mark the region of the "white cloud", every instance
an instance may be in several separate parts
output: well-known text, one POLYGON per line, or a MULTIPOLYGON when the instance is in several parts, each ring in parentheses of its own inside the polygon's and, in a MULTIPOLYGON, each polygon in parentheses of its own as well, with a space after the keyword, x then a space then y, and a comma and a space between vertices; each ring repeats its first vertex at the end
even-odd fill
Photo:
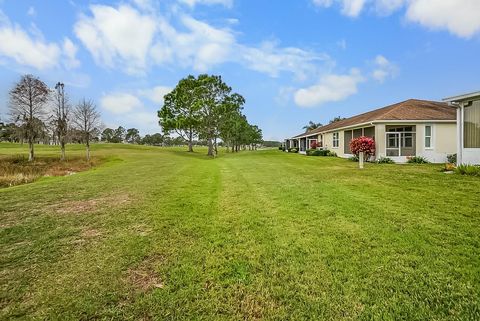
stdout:
POLYGON ((30 35, 18 25, 11 24, 7 17, 0 12, 1 16, 0 23, 0 56, 14 61, 18 64, 31 67, 42 70, 56 66, 58 63, 61 53, 59 46, 55 43, 48 43, 39 35, 30 35))
POLYGON ((76 45, 68 38, 67 37, 64 39, 63 48, 63 52, 65 57, 65 61, 64 63, 67 69, 76 68, 80 66, 80 61, 76 58, 76 54, 78 49, 76 45))
POLYGON ((407 14, 407 18, 412 21, 417 22, 424 26, 434 29, 445 29, 460 37, 468 38, 480 32, 480 0, 437 0, 434 4, 429 0, 413 0, 408 4, 407 14))
POLYGON ((342 8, 341 10, 343 14, 349 16, 353 17, 357 17, 361 12, 366 2, 366 0, 313 0, 313 2, 316 6, 323 7, 328 7, 332 6, 334 2, 339 2, 342 8))
POLYGON ((325 54, 319 54, 293 47, 278 47, 276 43, 272 42, 265 42, 258 47, 254 47, 240 46, 236 52, 240 55, 239 60, 248 68, 257 71, 265 73, 273 77, 277 77, 282 72, 290 72, 296 75, 299 80, 303 80, 316 69, 316 65, 319 61, 326 62, 331 62, 329 56, 325 54))
POLYGON ((388 60, 388 59, 381 55, 377 55, 374 61, 375 68, 372 73, 373 78, 382 83, 384 82, 386 78, 391 77, 389 78, 393 78, 397 75, 398 71, 398 67, 393 63, 388 60))
POLYGON ((75 24, 74 30, 76 35, 90 52, 98 64, 113 68, 115 64, 119 63, 127 73, 133 74, 143 72, 146 66, 147 55, 151 46, 156 29, 156 23, 154 17, 141 13, 127 5, 121 5, 117 9, 109 6, 99 5, 89 6, 93 16, 82 16, 79 21, 75 24))
POLYGON ((358 69, 352 69, 349 74, 342 75, 330 74, 325 76, 320 79, 319 83, 310 87, 297 90, 294 95, 294 100, 297 105, 301 107, 315 107, 330 102, 335 102, 343 100, 358 92, 358 84, 365 80, 358 69))
POLYGON ((80 65, 80 61, 76 59, 76 55, 77 47, 69 38, 65 38, 63 44, 59 44, 54 42, 49 42, 45 40, 40 30, 35 25, 31 25, 30 32, 25 31, 20 25, 12 24, 8 18, 0 10, 0 58, 6 62, 12 61, 21 66, 32 67, 39 70, 51 69, 59 66, 61 62, 68 69, 76 68, 80 65))
POLYGON ((233 0, 178 0, 181 2, 188 5, 190 7, 194 7, 199 4, 208 5, 222 5, 228 8, 231 8, 233 5, 233 0))
POLYGON ((378 0, 312 0, 313 4, 319 7, 330 7, 335 3, 339 3, 342 7, 341 11, 345 15, 353 17, 357 17, 368 6, 373 8, 378 14, 383 15, 389 14, 406 6, 406 18, 410 21, 415 22, 430 29, 446 30, 457 36, 465 38, 469 38, 480 32, 480 0, 378 0))
POLYGON ((102 108, 112 113, 117 114, 124 114, 140 108, 142 107, 142 103, 136 96, 126 93, 114 93, 112 94, 104 95, 101 99, 100 103, 102 108))
POLYGON ((139 90, 139 94, 145 97, 158 104, 163 105, 164 100, 164 96, 172 91, 172 87, 162 86, 157 86, 151 89, 143 90, 139 90))
POLYGON ((27 12, 27 16, 28 15, 32 17, 35 17, 36 15, 36 11, 34 7, 32 6, 30 6, 27 12))
MULTIPOLYGON (((75 34, 92 54, 98 64, 113 68, 118 65, 128 73, 144 73, 151 65, 172 65, 193 69, 199 72, 206 72, 215 66, 228 62, 239 64, 247 68, 275 77, 284 72, 293 73, 297 79, 304 79, 312 75, 317 75, 318 63, 334 64, 328 55, 293 47, 282 47, 271 41, 264 42, 257 46, 245 45, 237 41, 235 32, 228 28, 231 24, 227 22, 227 27, 217 27, 195 18, 176 9, 163 15, 158 12, 146 11, 126 5, 122 5, 117 8, 105 6, 91 6, 92 17, 82 16, 75 26, 75 34)), ((143 5, 145 1, 136 1, 143 5)))

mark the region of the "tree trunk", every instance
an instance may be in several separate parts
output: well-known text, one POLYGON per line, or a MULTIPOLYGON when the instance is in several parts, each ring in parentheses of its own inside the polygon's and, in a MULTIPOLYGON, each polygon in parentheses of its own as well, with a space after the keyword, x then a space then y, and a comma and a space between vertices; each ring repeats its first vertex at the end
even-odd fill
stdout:
POLYGON ((215 136, 214 141, 214 147, 215 155, 219 154, 218 153, 218 150, 217 139, 215 136))
POLYGON ((214 157, 214 151, 212 139, 208 139, 208 151, 207 156, 211 156, 214 157))
POLYGON ((66 156, 65 153, 66 155, 65 150, 65 142, 61 141, 61 161, 65 161, 66 156))
POLYGON ((88 140, 86 143, 86 157, 88 163, 90 160, 90 148, 88 140))
POLYGON ((29 161, 33 161, 34 159, 34 145, 32 139, 29 139, 28 144, 29 142, 29 161))
POLYGON ((189 133, 188 149, 188 152, 193 152, 193 134, 191 130, 189 133))

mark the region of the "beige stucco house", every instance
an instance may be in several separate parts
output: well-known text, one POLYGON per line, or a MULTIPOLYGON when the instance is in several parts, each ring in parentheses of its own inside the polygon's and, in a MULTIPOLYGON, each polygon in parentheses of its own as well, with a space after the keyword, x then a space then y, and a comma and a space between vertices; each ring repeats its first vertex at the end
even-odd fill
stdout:
POLYGON ((457 108, 457 164, 480 164, 480 92, 471 93, 443 99, 457 108))
POLYGON ((391 105, 339 121, 296 136, 286 140, 286 147, 298 146, 301 152, 306 151, 312 142, 316 141, 321 147, 336 152, 339 157, 348 157, 352 156, 349 146, 351 139, 363 136, 371 137, 375 140, 376 150, 375 158, 388 157, 398 162, 406 162, 409 156, 421 156, 435 163, 445 162, 448 155, 456 153, 457 147, 456 109, 448 104, 441 102, 411 99, 406 101, 391 105))

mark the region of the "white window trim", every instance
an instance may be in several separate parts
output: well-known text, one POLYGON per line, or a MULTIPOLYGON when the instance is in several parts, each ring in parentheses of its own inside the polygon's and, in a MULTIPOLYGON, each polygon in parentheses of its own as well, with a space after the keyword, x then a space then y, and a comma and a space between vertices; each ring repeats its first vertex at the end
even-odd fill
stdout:
POLYGON ((334 132, 332 135, 332 149, 338 149, 340 145, 339 142, 340 144, 340 137, 339 132, 334 132), (335 134, 337 134, 337 146, 335 146, 335 134))
POLYGON ((424 130, 423 145, 425 150, 432 150, 436 149, 434 147, 434 128, 435 128, 433 124, 425 124, 424 130), (426 135, 426 127, 429 126, 430 126, 431 130, 430 135, 430 147, 426 147, 425 144, 425 140, 427 136, 426 135))

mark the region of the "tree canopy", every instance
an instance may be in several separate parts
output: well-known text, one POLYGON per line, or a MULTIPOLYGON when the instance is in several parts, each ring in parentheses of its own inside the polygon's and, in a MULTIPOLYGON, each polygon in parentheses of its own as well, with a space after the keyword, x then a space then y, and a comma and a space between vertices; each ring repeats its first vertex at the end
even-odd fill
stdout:
POLYGON ((197 77, 189 76, 181 80, 173 90, 165 96, 163 107, 158 111, 159 123, 166 135, 173 132, 188 141, 189 151, 193 151, 193 140, 197 137, 207 142, 208 148, 208 155, 215 156, 217 149, 219 138, 234 151, 238 151, 241 146, 251 146, 262 142, 262 133, 258 127, 250 125, 242 112, 245 100, 240 94, 232 92, 231 88, 222 80, 221 76, 202 74, 197 77))

